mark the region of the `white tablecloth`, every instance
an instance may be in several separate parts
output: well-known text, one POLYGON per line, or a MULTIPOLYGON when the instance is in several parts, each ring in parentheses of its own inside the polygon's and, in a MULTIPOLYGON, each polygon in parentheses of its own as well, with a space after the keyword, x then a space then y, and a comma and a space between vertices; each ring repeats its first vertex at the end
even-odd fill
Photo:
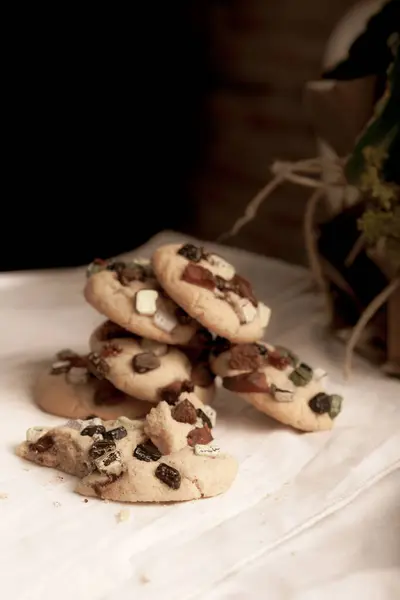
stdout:
MULTIPOLYGON (((13 447, 24 438, 25 430, 32 425, 59 423, 63 420, 41 413, 32 403, 28 390, 40 362, 64 346, 85 350, 90 331, 102 318, 82 301, 83 269, 44 273, 1 274, 0 279, 0 401, 1 405, 0 534, 1 597, 13 600, 119 600, 124 599, 157 600, 322 600, 338 599, 389 600, 400 597, 400 386, 357 358, 352 379, 346 383, 341 376, 342 347, 324 335, 321 299, 314 297, 306 270, 234 249, 218 249, 255 283, 256 292, 274 309, 266 339, 293 347, 305 361, 328 370, 330 388, 345 396, 344 409, 331 433, 299 434, 275 423, 227 392, 219 391, 217 439, 241 462, 238 478, 228 493, 218 498, 173 505, 129 505, 129 521, 118 522, 116 515, 124 506, 81 497, 73 493, 73 478, 23 462, 13 454, 13 447)), ((158 235, 136 253, 146 255, 159 244, 183 238, 166 231, 158 235)))

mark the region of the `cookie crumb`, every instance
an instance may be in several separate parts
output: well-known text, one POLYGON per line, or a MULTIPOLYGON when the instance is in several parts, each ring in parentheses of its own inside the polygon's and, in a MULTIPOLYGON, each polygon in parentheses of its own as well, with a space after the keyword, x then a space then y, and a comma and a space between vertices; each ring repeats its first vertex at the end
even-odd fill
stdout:
POLYGON ((54 503, 53 501, 53 506, 56 508, 61 507, 61 503, 57 501, 55 501, 54 503))
POLYGON ((130 517, 130 511, 127 509, 122 509, 122 510, 118 512, 115 516, 118 523, 126 521, 128 521, 130 517))
POLYGON ((86 497, 83 501, 84 503, 88 503, 88 499, 86 497))
POLYGON ((8 494, 6 493, 0 493, 0 500, 3 500, 8 499, 8 494))

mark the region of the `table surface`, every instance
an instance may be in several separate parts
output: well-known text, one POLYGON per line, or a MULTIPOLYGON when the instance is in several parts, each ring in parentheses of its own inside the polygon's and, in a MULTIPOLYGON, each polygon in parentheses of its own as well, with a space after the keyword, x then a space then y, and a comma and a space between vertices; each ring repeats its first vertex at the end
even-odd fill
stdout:
MULTIPOLYGON (((245 276, 251 279, 258 294, 274 311, 265 339, 294 348, 306 361, 329 371, 328 389, 345 395, 344 409, 331 433, 301 434, 279 425, 227 392, 220 389, 216 403, 218 411, 217 438, 225 449, 239 458, 239 476, 227 494, 217 498, 172 505, 129 505, 129 520, 120 523, 115 516, 125 506, 89 498, 88 504, 73 492, 74 478, 21 461, 13 452, 28 427, 41 424, 60 424, 62 420, 40 412, 32 403, 29 389, 41 363, 65 346, 85 351, 90 331, 103 319, 82 301, 83 269, 0 275, 0 319, 2 335, 0 346, 0 402, 2 406, 0 461, 0 560, 4 597, 16 600, 65 600, 119 600, 124 597, 148 600, 238 600, 335 599, 391 600, 400 596, 400 386, 357 357, 350 382, 342 379, 343 348, 324 334, 323 301, 315 296, 306 270, 235 249, 209 245, 232 261, 245 276)), ((146 256, 159 244, 189 238, 170 232, 162 232, 134 254, 146 256)))

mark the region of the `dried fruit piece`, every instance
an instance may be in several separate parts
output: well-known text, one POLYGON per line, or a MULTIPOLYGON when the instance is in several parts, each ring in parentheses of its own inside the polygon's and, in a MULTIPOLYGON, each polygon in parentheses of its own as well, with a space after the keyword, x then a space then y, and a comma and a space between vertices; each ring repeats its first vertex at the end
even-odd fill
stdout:
POLYGON ((127 436, 127 431, 125 427, 121 426, 118 427, 113 429, 106 432, 105 434, 105 438, 107 439, 118 440, 122 439, 127 436))
POLYGON ((238 344, 232 346, 229 361, 229 367, 234 370, 253 371, 267 364, 266 355, 266 348, 256 343, 248 343, 246 344, 238 344))
POLYGON ((197 417, 199 417, 203 423, 203 425, 207 425, 211 430, 213 427, 213 425, 211 420, 207 414, 201 409, 197 409, 196 413, 197 417))
POLYGON ((153 461, 157 461, 161 458, 162 454, 161 453, 151 440, 147 440, 147 441, 140 444, 136 447, 132 455, 139 460, 149 462, 153 461))
POLYGON ((203 287, 211 291, 214 291, 216 284, 214 275, 207 269, 199 265, 188 264, 185 268, 182 274, 181 279, 187 282, 198 286, 203 287))
POLYGON ((282 354, 275 349, 268 353, 268 363, 273 367, 278 370, 283 370, 290 366, 291 366, 291 361, 289 357, 282 354))
POLYGON ((47 435, 42 436, 34 443, 30 444, 29 449, 36 452, 41 453, 46 451, 53 447, 55 442, 54 441, 53 436, 45 434, 47 435))
POLYGON ((93 352, 88 355, 87 360, 87 367, 89 372, 99 379, 103 379, 108 373, 110 368, 106 361, 96 352, 93 352))
POLYGON ((145 352, 135 355, 132 359, 132 366, 134 371, 139 374, 144 374, 150 371, 157 369, 161 363, 160 359, 150 352, 145 352))
POLYGON ((99 440, 94 443, 89 450, 88 454, 92 459, 96 459, 100 457, 114 449, 115 449, 115 443, 111 440, 99 440))
POLYGON ((253 373, 245 373, 234 376, 223 377, 223 386, 228 390, 239 393, 270 393, 270 386, 264 373, 260 372, 255 372, 253 373))
POLYGON ((107 359, 106 358, 118 356, 122 351, 122 347, 118 346, 116 343, 110 342, 111 343, 106 343, 101 350, 100 354, 101 358, 107 359))
POLYGON ((187 438, 189 446, 194 446, 197 444, 205 445, 212 441, 213 437, 210 428, 206 425, 200 428, 196 428, 192 430, 188 433, 187 438))
POLYGON ((330 407, 329 414, 332 419, 336 418, 340 413, 343 400, 343 397, 339 395, 335 394, 331 395, 330 396, 330 407))
POLYGON ((308 365, 304 363, 300 363, 292 372, 289 376, 289 379, 298 387, 303 387, 307 385, 312 379, 313 375, 313 370, 308 365))
POLYGON ((175 329, 178 324, 178 321, 174 314, 161 307, 159 307, 153 318, 154 323, 158 328, 167 333, 171 333, 175 329))
POLYGON ((299 362, 299 358, 298 357, 294 352, 287 348, 283 346, 275 346, 275 351, 277 351, 280 355, 285 357, 288 359, 291 366, 295 367, 297 366, 299 362))
POLYGON ((253 292, 251 284, 246 279, 239 275, 235 275, 233 279, 230 282, 232 291, 233 291, 241 297, 249 299, 252 304, 256 307, 258 306, 258 302, 253 292))
POLYGON ((201 387, 208 387, 212 385, 216 376, 212 372, 208 363, 202 362, 192 367, 191 374, 191 379, 194 385, 201 387))
POLYGON ((195 454, 198 456, 207 456, 214 457, 220 454, 220 448, 217 444, 213 443, 215 444, 208 444, 204 445, 200 444, 196 444, 194 448, 195 454))
POLYGON ((308 403, 312 411, 317 414, 322 414, 330 412, 331 406, 331 400, 329 395, 322 392, 315 395, 308 403))
POLYGON ((192 244, 185 244, 177 251, 177 255, 178 254, 193 262, 199 262, 203 257, 203 249, 192 244))
POLYGON ((150 289, 144 289, 138 291, 135 296, 135 308, 137 312, 141 315, 152 316, 156 313, 157 309, 157 300, 159 296, 158 291, 150 289))
POLYGON ((157 467, 155 471, 155 476, 169 487, 172 489, 177 490, 180 488, 181 482, 181 476, 178 470, 170 466, 165 463, 160 463, 157 467))
POLYGON ((105 427, 102 425, 94 425, 86 427, 80 432, 81 437, 82 436, 87 436, 94 437, 92 436, 96 434, 99 435, 103 435, 107 432, 106 431, 105 427))
POLYGON ((197 419, 196 409, 193 405, 189 400, 185 399, 173 408, 171 414, 172 418, 177 421, 183 423, 195 424, 197 419))

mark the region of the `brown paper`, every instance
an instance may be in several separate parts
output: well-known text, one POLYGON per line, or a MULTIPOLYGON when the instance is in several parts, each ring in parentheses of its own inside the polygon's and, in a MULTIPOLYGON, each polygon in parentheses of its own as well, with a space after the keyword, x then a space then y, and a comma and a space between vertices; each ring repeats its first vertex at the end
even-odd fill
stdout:
POLYGON ((350 153, 359 134, 373 114, 374 102, 374 92, 376 81, 375 75, 347 81, 324 80, 307 82, 304 92, 304 103, 309 120, 317 135, 329 144, 339 156, 345 156, 350 153))

